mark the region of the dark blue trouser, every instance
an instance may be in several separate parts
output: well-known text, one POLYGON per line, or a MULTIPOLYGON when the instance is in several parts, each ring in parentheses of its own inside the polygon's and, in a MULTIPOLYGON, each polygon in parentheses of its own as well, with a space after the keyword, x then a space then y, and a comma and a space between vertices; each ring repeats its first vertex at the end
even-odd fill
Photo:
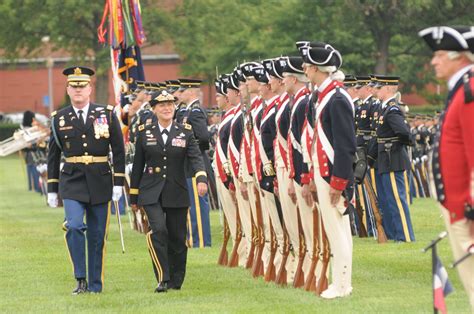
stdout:
POLYGON ((110 211, 109 203, 105 203, 93 205, 69 199, 64 199, 65 218, 64 227, 66 231, 65 238, 71 261, 73 265, 75 279, 88 277, 89 290, 93 292, 101 292, 103 288, 105 247, 106 243, 110 211), (86 235, 87 238, 88 274, 86 268, 86 253, 85 249, 86 235), (86 225, 84 222, 84 214, 86 217, 86 225))
POLYGON ((410 242, 415 241, 414 233, 412 225, 408 203, 409 203, 405 181, 405 171, 399 171, 395 172, 392 172, 380 174, 381 184, 383 192, 383 199, 381 207, 383 216, 383 225, 388 238, 397 241, 401 241, 410 242))
POLYGON ((201 198, 197 193, 197 184, 195 178, 187 178, 187 184, 189 197, 191 206, 190 207, 190 226, 188 222, 188 239, 191 243, 193 248, 211 247, 211 234, 209 212, 209 207, 208 194, 201 198))
POLYGON ((39 183, 39 179, 40 175, 38 171, 37 170, 35 165, 27 165, 28 186, 28 188, 31 192, 32 189, 37 192, 42 193, 42 191, 39 183))

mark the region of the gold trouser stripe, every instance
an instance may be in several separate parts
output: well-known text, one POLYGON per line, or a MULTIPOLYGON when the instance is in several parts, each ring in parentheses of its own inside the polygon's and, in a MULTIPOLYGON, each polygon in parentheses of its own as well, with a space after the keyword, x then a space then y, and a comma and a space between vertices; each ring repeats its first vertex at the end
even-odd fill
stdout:
POLYGON ((47 183, 59 183, 59 179, 49 179, 48 178, 47 183))
POLYGON ((108 236, 109 227, 111 208, 111 203, 110 201, 108 202, 107 211, 106 228, 105 230, 103 246, 102 253, 102 259, 101 276, 102 288, 104 288, 104 271, 105 263, 104 263, 106 252, 106 244, 108 236))
POLYGON ((199 237, 199 248, 203 248, 204 246, 203 236, 203 232, 201 216, 200 200, 199 197, 197 190, 197 184, 196 177, 192 177, 192 184, 193 188, 194 198, 196 213, 196 218, 198 231, 199 237))
POLYGON ((192 226, 190 212, 190 208, 188 208, 187 217, 187 225, 189 237, 188 242, 188 247, 191 248, 193 247, 193 237, 192 226))
POLYGON ((367 213, 367 209, 365 205, 365 199, 363 191, 362 186, 361 184, 357 184, 358 191, 359 195, 360 204, 362 208, 362 215, 361 220, 367 231, 367 224, 366 219, 367 213))
POLYGON ((406 242, 411 242, 411 240, 408 229, 407 224, 406 217, 404 211, 404 209, 401 203, 400 197, 399 195, 394 172, 390 172, 390 177, 392 188, 393 193, 398 207, 401 220, 405 237, 406 238, 406 242))
POLYGON ((415 192, 415 197, 418 198, 419 198, 418 184, 416 178, 417 180, 416 175, 416 170, 412 164, 412 170, 413 168, 412 175, 414 184, 415 192))
POLYGON ((372 168, 370 170, 372 185, 375 193, 377 196, 377 189, 375 177, 375 170, 376 169, 372 168))
POLYGON ((406 170, 404 173, 405 188, 406 192, 407 204, 410 204, 410 189, 409 182, 406 170))
POLYGON ((62 229, 65 231, 64 236, 64 240, 68 254, 68 255, 72 268, 73 276, 74 274, 74 265, 70 251, 68 245, 66 235, 68 230, 66 226, 67 221, 64 221, 62 225, 62 229))
POLYGON ((159 282, 163 281, 163 272, 161 266, 161 265, 154 249, 153 246, 151 238, 152 231, 149 231, 146 236, 147 243, 152 261, 154 264, 157 270, 158 274, 158 280, 159 282))

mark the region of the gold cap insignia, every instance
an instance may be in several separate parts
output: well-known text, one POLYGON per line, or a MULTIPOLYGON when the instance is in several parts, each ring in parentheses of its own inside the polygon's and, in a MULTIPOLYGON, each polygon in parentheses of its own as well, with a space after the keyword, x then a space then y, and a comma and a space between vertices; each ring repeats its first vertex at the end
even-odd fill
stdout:
POLYGON ((78 75, 82 74, 82 72, 80 68, 78 67, 77 66, 74 70, 74 75, 78 75))

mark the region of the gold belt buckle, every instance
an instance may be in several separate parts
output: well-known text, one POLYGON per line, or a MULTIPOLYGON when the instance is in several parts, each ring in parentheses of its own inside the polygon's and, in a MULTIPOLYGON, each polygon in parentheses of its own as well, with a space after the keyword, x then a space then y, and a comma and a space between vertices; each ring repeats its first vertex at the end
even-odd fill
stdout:
POLYGON ((93 156, 82 156, 82 160, 84 164, 88 165, 88 164, 93 162, 93 156))

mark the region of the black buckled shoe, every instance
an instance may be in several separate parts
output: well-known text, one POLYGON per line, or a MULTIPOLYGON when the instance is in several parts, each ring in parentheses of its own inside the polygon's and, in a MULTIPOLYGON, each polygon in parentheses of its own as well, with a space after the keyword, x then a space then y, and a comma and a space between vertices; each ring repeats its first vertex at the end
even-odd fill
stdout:
POLYGON ((180 290, 181 288, 181 286, 173 283, 171 281, 168 285, 168 289, 176 290, 180 290))
POLYGON ((159 282, 157 288, 156 286, 155 292, 158 293, 167 292, 168 289, 167 282, 161 281, 163 282, 159 282))
POLYGON ((87 291, 87 281, 84 279, 78 279, 77 281, 77 285, 76 289, 73 290, 72 294, 75 295, 76 295, 88 292, 87 291))

